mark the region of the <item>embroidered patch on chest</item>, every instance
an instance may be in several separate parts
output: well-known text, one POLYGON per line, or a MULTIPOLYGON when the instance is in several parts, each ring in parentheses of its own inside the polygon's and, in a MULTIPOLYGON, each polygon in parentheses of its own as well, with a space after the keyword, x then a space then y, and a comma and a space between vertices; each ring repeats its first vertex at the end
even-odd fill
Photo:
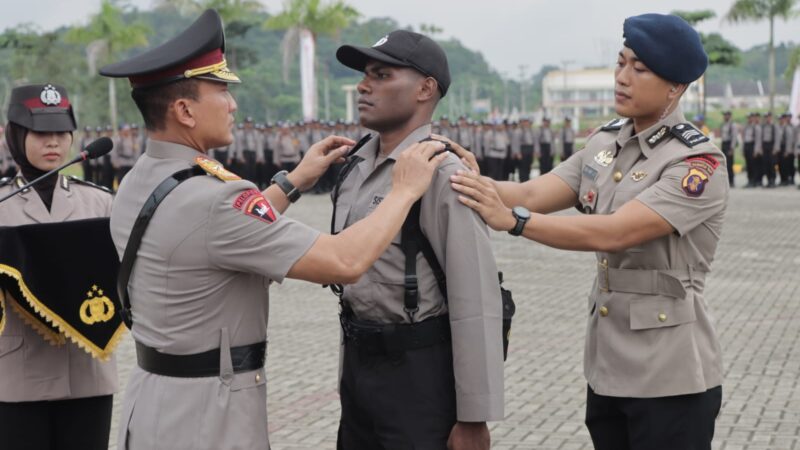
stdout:
POLYGON ((691 197, 697 197, 701 196, 710 177, 702 170, 691 166, 688 173, 682 180, 681 184, 682 188, 687 195, 691 197))
POLYGON ((243 211, 247 215, 258 219, 270 224, 277 220, 276 214, 268 200, 263 196, 261 192, 256 189, 251 189, 242 193, 233 201, 233 208, 243 211))

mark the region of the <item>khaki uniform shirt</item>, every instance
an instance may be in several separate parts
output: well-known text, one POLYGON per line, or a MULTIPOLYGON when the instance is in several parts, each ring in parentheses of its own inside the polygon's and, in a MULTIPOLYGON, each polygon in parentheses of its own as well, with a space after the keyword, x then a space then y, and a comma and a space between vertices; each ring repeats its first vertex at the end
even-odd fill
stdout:
POLYGON ((691 128, 679 109, 635 137, 630 120, 617 132, 599 132, 588 141, 585 148, 554 169, 553 173, 565 181, 578 196, 580 209, 598 214, 611 214, 631 200, 638 200, 670 223, 676 232, 616 253, 597 252, 598 272, 589 298, 584 367, 588 383, 599 395, 644 398, 671 396, 703 392, 722 383, 722 354, 704 295, 705 279, 713 261, 725 214, 729 189, 724 156, 711 142, 702 142, 691 148, 669 132, 653 147, 647 142, 663 127, 677 127, 690 138, 700 138, 700 132, 691 128))
MULTIPOLYGON (((270 280, 281 281, 292 266, 312 246, 318 235, 317 231, 272 211, 267 201, 256 202, 261 194, 251 182, 241 180, 224 182, 214 176, 196 176, 180 184, 160 204, 144 234, 129 284, 133 318, 132 334, 135 340, 168 354, 191 354, 221 348, 221 374, 217 377, 179 378, 156 375, 134 366, 131 372, 119 421, 119 448, 181 450, 268 449, 265 377, 264 369, 237 374, 232 371, 229 348, 266 341, 268 310, 268 288, 270 280)), ((143 204, 156 186, 173 173, 193 165, 200 152, 178 144, 149 139, 146 152, 121 183, 111 214, 111 234, 119 254, 123 255, 134 222, 143 204)))
MULTIPOLYGON (((452 156, 440 165, 427 192, 421 197, 420 226, 430 242, 447 277, 448 300, 446 304, 439 290, 432 271, 421 252, 417 257, 419 288, 419 310, 415 317, 418 321, 448 313, 451 326, 458 421, 489 421, 503 419, 503 380, 502 317, 500 291, 495 260, 492 252, 486 225, 476 213, 458 202, 456 192, 451 189, 449 178, 457 169, 465 169, 456 156, 452 156)), ((376 136, 355 153, 364 159, 352 171, 342 185, 337 206, 335 229, 340 230, 371 214, 391 189, 392 171, 396 157, 411 145, 431 135, 431 127, 427 125, 414 130, 384 161, 376 163, 380 138, 376 136)), ((401 233, 397 234, 389 248, 355 284, 345 286, 343 298, 359 319, 387 323, 409 323, 409 317, 403 309, 404 292, 405 256, 401 248, 401 233)))
MULTIPOLYGON (((0 289, 6 305, 5 324, 0 340, 0 402, 16 402, 71 399, 114 394, 118 388, 117 370, 114 356, 105 362, 92 358, 90 354, 65 338, 59 346, 52 345, 20 318, 13 304, 25 300, 12 298, 11 294, 0 289)), ((109 216, 111 208, 112 196, 104 190, 81 184, 61 175, 54 192, 50 212, 33 188, 24 191, 0 204, 0 226, 17 226, 29 224, 60 222, 109 216)), ((0 188, 0 196, 4 196, 26 183, 19 174, 13 182, 0 188)))

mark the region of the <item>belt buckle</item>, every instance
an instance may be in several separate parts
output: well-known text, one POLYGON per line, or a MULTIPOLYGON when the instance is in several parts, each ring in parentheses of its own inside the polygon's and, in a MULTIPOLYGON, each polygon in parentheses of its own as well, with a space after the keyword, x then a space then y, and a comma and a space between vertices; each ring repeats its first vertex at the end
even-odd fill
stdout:
POLYGON ((608 260, 604 258, 601 262, 598 262, 598 267, 601 272, 598 276, 598 286, 601 291, 608 293, 609 291, 609 281, 608 264, 608 260), (599 278, 601 277, 604 278, 605 284, 601 283, 599 278))

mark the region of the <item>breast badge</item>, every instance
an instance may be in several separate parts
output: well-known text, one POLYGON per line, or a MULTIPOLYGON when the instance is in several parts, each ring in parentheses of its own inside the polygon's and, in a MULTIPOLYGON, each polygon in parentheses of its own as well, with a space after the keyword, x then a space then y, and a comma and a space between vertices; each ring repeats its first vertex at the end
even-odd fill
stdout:
POLYGON ((610 165, 614 158, 614 152, 609 150, 605 150, 598 153, 594 158, 595 162, 599 164, 604 167, 606 167, 610 165))

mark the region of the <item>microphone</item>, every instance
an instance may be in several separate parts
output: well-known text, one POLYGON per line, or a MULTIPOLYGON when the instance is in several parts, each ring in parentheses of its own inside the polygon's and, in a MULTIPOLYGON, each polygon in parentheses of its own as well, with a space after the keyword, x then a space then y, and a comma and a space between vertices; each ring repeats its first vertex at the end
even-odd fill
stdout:
POLYGON ((71 165, 85 160, 98 158, 107 154, 113 149, 113 142, 111 138, 107 137, 101 137, 91 143, 82 151, 71 160, 57 168, 50 171, 21 187, 0 199, 0 203, 29 188, 40 181, 65 168, 71 165))

